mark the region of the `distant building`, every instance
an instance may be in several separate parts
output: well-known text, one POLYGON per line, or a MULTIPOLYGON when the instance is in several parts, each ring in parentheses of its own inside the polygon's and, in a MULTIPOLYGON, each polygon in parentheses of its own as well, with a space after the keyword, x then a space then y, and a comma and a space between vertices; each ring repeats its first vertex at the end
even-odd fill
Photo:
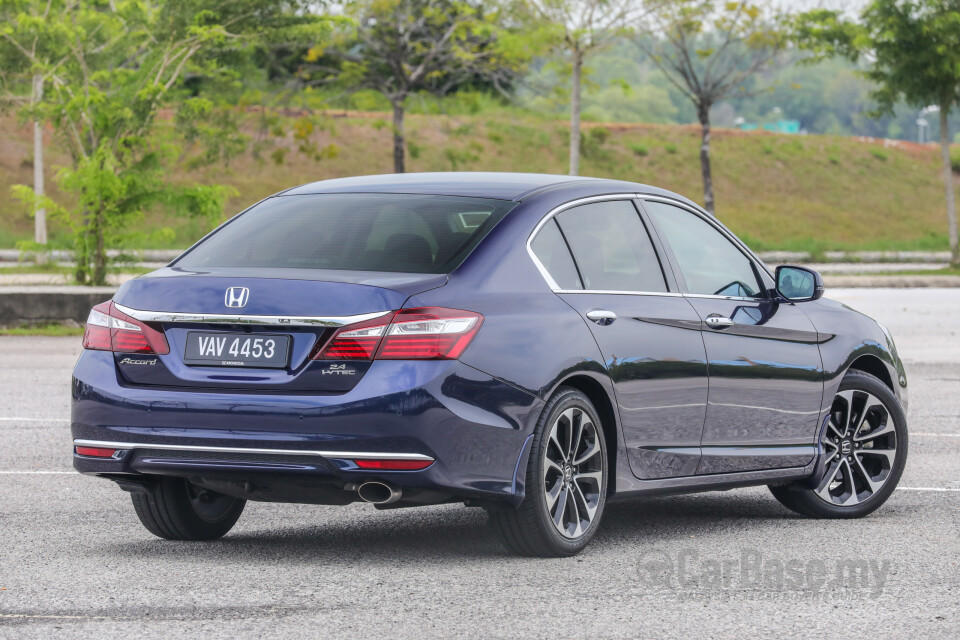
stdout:
POLYGON ((743 121, 735 124, 736 127, 745 131, 749 131, 761 129, 779 133, 794 134, 798 134, 802 133, 801 124, 799 120, 778 120, 778 121, 760 124, 743 121))

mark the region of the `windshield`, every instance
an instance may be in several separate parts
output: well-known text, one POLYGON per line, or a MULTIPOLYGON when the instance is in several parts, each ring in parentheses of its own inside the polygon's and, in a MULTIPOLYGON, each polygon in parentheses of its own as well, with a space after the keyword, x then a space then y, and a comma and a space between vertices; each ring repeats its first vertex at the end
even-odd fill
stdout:
POLYGON ((465 197, 389 194, 313 194, 270 198, 229 222, 181 258, 176 265, 189 268, 232 267, 296 268, 417 273, 448 273, 457 267, 481 240, 516 203, 507 201, 465 197))

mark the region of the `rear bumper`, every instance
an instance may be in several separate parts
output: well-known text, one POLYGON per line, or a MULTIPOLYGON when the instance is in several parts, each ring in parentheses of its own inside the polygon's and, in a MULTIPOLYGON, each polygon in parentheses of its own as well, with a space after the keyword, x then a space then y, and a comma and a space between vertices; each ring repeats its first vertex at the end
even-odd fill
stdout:
POLYGON ((114 459, 74 455, 74 468, 81 472, 129 481, 163 475, 192 477, 209 485, 238 488, 233 493, 252 499, 304 502, 337 502, 332 496, 346 484, 375 478, 438 497, 521 500, 523 487, 516 477, 521 452, 543 404, 538 398, 457 361, 377 361, 350 392, 331 395, 252 393, 187 390, 125 385, 118 378, 112 353, 85 350, 75 368, 73 384, 72 431, 74 440, 121 450, 114 459), (422 471, 361 470, 354 461, 366 458, 434 460, 422 471))

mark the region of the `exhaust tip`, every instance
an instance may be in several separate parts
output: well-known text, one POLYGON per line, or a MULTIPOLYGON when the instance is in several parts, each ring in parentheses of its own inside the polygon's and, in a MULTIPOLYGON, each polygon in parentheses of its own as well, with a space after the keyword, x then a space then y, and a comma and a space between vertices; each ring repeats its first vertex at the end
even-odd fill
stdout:
POLYGON ((400 500, 402 493, 401 489, 385 483, 377 481, 363 482, 356 490, 360 498, 366 502, 378 505, 382 505, 391 504, 400 500))

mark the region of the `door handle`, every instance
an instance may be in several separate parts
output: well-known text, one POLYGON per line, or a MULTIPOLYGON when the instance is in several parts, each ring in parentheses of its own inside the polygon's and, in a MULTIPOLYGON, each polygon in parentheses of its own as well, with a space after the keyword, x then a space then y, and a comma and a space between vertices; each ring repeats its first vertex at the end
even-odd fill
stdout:
POLYGON ((606 326, 611 324, 618 318, 614 312, 606 310, 592 310, 586 313, 586 317, 590 320, 602 326, 606 326))
POLYGON ((716 315, 710 315, 705 320, 707 326, 713 329, 723 329, 734 325, 735 323, 732 319, 716 315))

